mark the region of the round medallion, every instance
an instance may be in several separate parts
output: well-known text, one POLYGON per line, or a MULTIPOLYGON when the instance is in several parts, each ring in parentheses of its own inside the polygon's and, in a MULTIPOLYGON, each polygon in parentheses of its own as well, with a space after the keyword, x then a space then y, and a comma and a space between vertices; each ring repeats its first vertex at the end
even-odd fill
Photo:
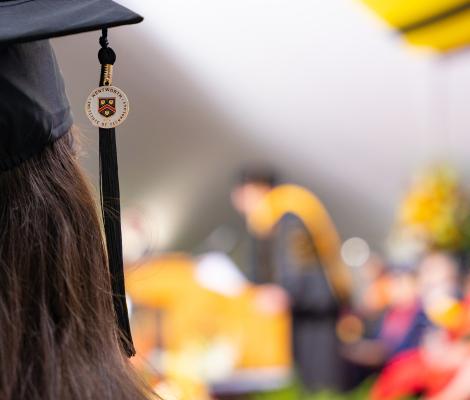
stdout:
POLYGON ((100 128, 108 129, 117 127, 125 121, 129 112, 129 102, 125 93, 117 87, 113 86, 102 86, 93 90, 87 98, 85 106, 85 111, 88 118, 93 125, 100 128))

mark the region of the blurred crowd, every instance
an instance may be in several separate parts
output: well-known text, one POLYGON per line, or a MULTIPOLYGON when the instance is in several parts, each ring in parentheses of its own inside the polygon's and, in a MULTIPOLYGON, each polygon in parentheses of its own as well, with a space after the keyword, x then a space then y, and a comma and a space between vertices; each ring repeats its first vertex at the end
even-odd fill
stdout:
POLYGON ((132 323, 138 354, 134 364, 163 397, 170 399, 242 399, 246 398, 307 399, 364 399, 379 400, 415 398, 457 400, 470 398, 470 270, 468 266, 468 226, 469 204, 455 172, 447 166, 437 166, 425 171, 414 180, 399 206, 395 223, 383 252, 366 253, 361 262, 352 265, 343 255, 344 246, 325 205, 308 189, 292 184, 279 184, 274 173, 268 169, 250 169, 243 172, 233 188, 230 199, 247 227, 244 257, 232 257, 232 249, 208 245, 200 254, 180 254, 148 255, 128 265, 127 285, 132 307, 132 323))
POLYGON ((408 268, 396 267, 387 267, 380 261, 375 259, 368 262, 362 272, 366 285, 355 311, 365 326, 361 338, 343 347, 343 354, 355 364, 365 367, 368 373, 377 373, 378 377, 373 385, 370 399, 397 399, 420 395, 433 399, 467 399, 470 395, 468 361, 469 349, 468 334, 470 333, 468 299, 465 283, 468 279, 467 272, 462 269, 455 257, 447 253, 435 251, 424 255, 420 261, 408 268))

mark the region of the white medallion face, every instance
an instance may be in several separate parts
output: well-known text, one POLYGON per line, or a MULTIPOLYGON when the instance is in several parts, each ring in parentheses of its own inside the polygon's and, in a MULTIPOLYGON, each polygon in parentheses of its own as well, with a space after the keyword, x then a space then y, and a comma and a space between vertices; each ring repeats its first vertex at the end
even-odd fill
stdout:
POLYGON ((106 129, 115 128, 124 122, 129 112, 129 102, 125 93, 120 89, 114 86, 102 86, 93 90, 88 97, 86 101, 85 108, 86 115, 92 124, 97 127, 106 129))

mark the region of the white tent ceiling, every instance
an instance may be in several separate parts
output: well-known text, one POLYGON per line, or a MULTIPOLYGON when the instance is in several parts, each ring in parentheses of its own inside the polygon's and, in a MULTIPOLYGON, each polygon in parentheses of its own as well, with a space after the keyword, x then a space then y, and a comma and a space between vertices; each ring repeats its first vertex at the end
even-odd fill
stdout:
MULTIPOLYGON (((411 50, 355 0, 151 0, 128 0, 120 2, 142 13, 146 19, 142 25, 112 29, 110 40, 118 55, 114 82, 126 91, 131 101, 131 115, 119 132, 118 141, 123 200, 126 206, 144 206, 151 213, 161 249, 190 248, 200 242, 217 225, 239 221, 229 205, 229 186, 238 168, 248 162, 267 162, 283 173, 283 177, 308 186, 325 202, 343 237, 361 236, 377 247, 381 244, 392 222, 396 204, 413 170, 423 163, 436 158, 450 159, 465 171, 470 165, 470 82, 470 57, 466 52, 440 58, 428 52, 411 50)), ((77 122, 93 143, 97 135, 89 126, 82 110, 85 98, 95 85, 99 72, 96 56, 98 33, 54 40, 67 83, 77 122)), ((94 174, 97 170, 97 150, 90 150, 83 163, 94 174)))

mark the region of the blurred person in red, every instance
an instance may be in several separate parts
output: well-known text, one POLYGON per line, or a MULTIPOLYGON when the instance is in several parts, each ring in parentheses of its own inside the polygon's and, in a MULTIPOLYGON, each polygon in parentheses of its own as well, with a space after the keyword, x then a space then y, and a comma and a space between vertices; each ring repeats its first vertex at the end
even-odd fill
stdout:
MULTIPOLYGON (((251 279, 258 284, 279 284, 287 294, 292 315, 294 360, 301 380, 308 389, 315 390, 326 388, 341 389, 344 385, 344 363, 339 353, 339 346, 336 331, 336 324, 342 308, 349 303, 351 286, 350 274, 340 259, 340 242, 334 226, 321 202, 311 193, 305 189, 294 185, 276 185, 276 177, 271 171, 253 169, 242 172, 240 180, 232 192, 232 201, 234 206, 245 219, 253 241, 251 279)), ((273 293, 273 301, 283 301, 274 288, 273 293)))

